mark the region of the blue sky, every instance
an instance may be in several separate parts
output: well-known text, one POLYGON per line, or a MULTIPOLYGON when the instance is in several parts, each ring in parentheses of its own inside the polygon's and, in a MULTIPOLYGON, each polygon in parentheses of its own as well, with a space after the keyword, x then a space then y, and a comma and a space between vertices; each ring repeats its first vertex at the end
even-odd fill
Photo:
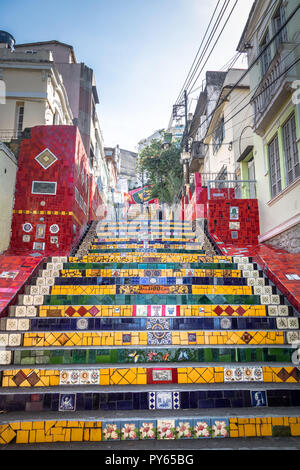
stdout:
MULTIPOLYGON (((54 0, 48 2, 41 0, 17 0, 7 2, 1 1, 1 18, 0 29, 10 32, 15 38, 17 43, 52 40, 57 40, 73 45, 78 63, 82 62, 94 69, 100 102, 97 109, 106 146, 119 144, 122 149, 134 150, 140 139, 150 136, 155 130, 167 127, 172 108, 196 53, 217 1, 213 0, 54 0)), ((254 0, 239 0, 232 16, 212 56, 204 70, 219 70, 234 54, 252 4, 254 0)), ((239 65, 246 68, 245 61, 239 65)), ((197 98, 197 92, 190 97, 197 98)))

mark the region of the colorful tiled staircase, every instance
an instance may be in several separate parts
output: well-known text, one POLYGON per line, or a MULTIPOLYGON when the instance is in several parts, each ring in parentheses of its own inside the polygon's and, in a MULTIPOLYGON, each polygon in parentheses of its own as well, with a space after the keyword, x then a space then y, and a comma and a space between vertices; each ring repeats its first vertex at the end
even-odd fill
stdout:
POLYGON ((116 449, 122 440, 144 441, 144 449, 152 449, 153 440, 174 441, 174 449, 178 448, 178 441, 212 439, 225 438, 236 442, 237 438, 287 437, 300 436, 300 369, 297 364, 297 343, 300 339, 299 316, 250 258, 206 255, 189 222, 151 221, 116 222, 110 221, 92 225, 75 257, 52 257, 19 298, 19 304, 10 308, 10 316, 1 320, 0 347, 1 380, 0 399, 0 444, 7 445, 69 442, 99 443, 99 448, 106 445, 103 441, 116 441, 116 449))

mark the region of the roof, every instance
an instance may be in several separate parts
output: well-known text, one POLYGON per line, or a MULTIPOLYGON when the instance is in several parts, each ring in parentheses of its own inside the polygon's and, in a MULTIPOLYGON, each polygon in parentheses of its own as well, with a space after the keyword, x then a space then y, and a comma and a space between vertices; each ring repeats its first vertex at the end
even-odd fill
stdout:
POLYGON ((15 44, 15 49, 19 47, 23 47, 47 45, 53 44, 56 45, 61 45, 69 48, 71 51, 72 56, 75 63, 77 63, 73 46, 66 43, 61 42, 56 40, 53 40, 49 41, 35 42, 27 43, 15 44))
POLYGON ((239 52, 244 52, 244 47, 243 40, 244 42, 244 37, 246 33, 250 22, 255 9, 258 2, 258 0, 254 0, 244 28, 238 44, 238 45, 236 49, 239 52))

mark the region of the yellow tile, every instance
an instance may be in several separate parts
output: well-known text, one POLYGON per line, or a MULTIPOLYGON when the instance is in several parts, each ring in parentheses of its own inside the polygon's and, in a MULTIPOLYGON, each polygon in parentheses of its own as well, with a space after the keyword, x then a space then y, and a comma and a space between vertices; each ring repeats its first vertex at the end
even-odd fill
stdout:
POLYGON ((248 437, 256 436, 256 429, 255 424, 245 424, 244 427, 245 432, 245 436, 248 437))
POLYGON ((47 434, 50 429, 56 424, 56 421, 50 420, 49 421, 45 421, 45 434, 47 434))
POLYGON ((292 423, 290 424, 291 434, 293 436, 300 436, 300 423, 292 423))
POLYGON ((24 430, 31 430, 32 428, 32 422, 21 422, 21 429, 24 430))
POLYGON ((12 422, 11 424, 10 422, 10 427, 14 430, 20 429, 21 425, 21 423, 19 422, 12 422))
MULTIPOLYGON (((4 443, 8 443, 12 441, 16 435, 16 432, 14 431, 10 425, 5 425, 6 427, 0 432, 0 436, 4 443)), ((19 430, 18 432, 20 432, 19 430)), ((2 426, 1 427, 2 429, 2 426)))
POLYGON ((97 429, 90 429, 90 441, 101 441, 101 429, 99 428, 95 428, 97 429))
POLYGON ((273 417, 272 420, 272 425, 283 425, 284 423, 284 421, 282 417, 273 417))
POLYGON ((264 436, 272 436, 272 428, 271 424, 262 424, 261 427, 261 435, 264 436))
POLYGON ((63 428, 60 426, 56 427, 51 428, 50 432, 52 436, 53 435, 58 435, 56 434, 60 435, 63 434, 63 428))
POLYGON ((29 433, 29 443, 35 443, 36 441, 36 432, 35 430, 31 430, 29 433))
POLYGON ((27 430, 20 430, 18 431, 17 432, 16 442, 17 444, 22 443, 28 443, 29 437, 29 431, 27 430))

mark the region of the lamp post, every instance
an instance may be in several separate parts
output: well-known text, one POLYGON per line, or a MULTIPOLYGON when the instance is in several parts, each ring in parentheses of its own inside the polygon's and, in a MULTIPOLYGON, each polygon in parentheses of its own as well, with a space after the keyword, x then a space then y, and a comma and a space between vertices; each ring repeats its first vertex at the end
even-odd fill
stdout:
POLYGON ((184 177, 184 181, 185 191, 187 187, 188 184, 189 186, 189 167, 190 153, 187 151, 183 151, 180 157, 182 165, 183 164, 184 177))

